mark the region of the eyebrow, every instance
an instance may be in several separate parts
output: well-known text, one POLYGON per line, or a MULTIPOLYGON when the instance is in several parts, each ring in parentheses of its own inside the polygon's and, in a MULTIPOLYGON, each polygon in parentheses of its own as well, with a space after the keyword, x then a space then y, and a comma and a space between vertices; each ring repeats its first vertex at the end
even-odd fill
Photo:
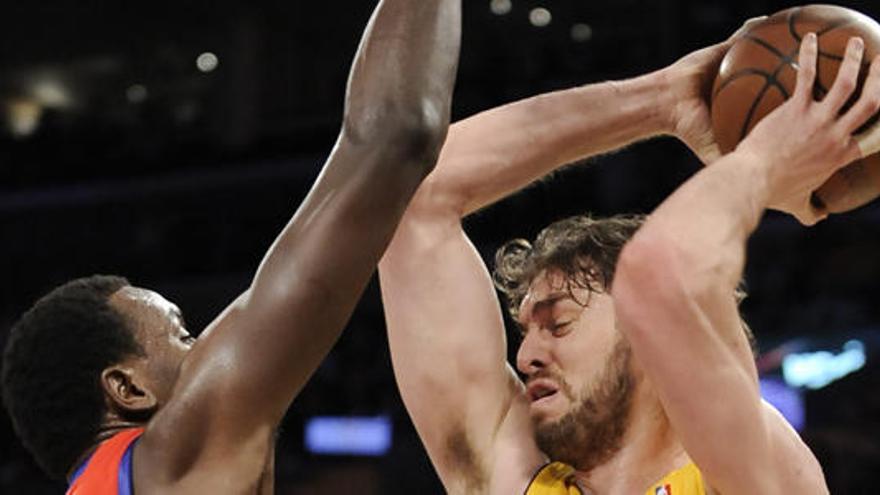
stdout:
MULTIPOLYGON (((566 291, 558 291, 550 294, 544 298, 532 304, 531 308, 527 315, 534 316, 536 312, 545 307, 552 307, 562 300, 569 299, 573 299, 572 295, 566 291)), ((519 317, 516 320, 517 325, 521 327, 523 326, 519 317)))

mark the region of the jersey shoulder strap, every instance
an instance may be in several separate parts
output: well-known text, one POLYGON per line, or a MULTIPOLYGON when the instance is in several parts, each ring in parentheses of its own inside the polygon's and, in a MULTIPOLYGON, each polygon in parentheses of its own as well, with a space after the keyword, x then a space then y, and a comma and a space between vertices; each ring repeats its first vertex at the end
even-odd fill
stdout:
POLYGON ((136 428, 122 431, 101 443, 94 453, 83 464, 76 472, 65 495, 131 495, 131 458, 134 444, 143 432, 143 428, 136 428))
POLYGON ((560 462, 553 462, 546 465, 538 471, 526 490, 524 495, 582 495, 582 491, 577 486, 574 475, 575 471, 571 466, 560 462))

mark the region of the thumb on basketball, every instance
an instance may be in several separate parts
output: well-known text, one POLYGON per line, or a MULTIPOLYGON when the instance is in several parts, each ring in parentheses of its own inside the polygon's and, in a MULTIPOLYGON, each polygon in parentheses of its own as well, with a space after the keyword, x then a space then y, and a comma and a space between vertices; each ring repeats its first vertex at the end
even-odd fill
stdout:
POLYGON ((704 165, 708 165, 716 161, 722 157, 722 152, 717 144, 714 140, 694 150, 700 160, 704 165))
POLYGON ((755 26, 763 21, 769 17, 765 15, 751 18, 746 21, 733 35, 729 37, 725 44, 732 45, 734 42, 747 33, 755 26))
POLYGON ((869 156, 880 151, 880 122, 868 130, 856 137, 856 141, 861 157, 869 156))

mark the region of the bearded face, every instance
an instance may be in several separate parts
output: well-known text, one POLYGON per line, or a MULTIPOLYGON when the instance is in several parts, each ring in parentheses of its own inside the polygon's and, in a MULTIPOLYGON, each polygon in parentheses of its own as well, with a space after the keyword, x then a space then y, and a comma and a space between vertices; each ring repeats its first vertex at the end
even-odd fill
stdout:
POLYGON ((552 460, 565 462, 580 470, 588 470, 608 459, 621 447, 635 388, 630 347, 616 325, 613 298, 605 291, 570 283, 565 274, 549 269, 534 279, 520 307, 518 318, 522 334, 522 341, 517 356, 517 368, 525 376, 527 396, 538 445, 552 460))
POLYGON ((556 420, 540 420, 534 417, 536 441, 540 449, 548 455, 551 460, 564 462, 582 471, 588 471, 610 459, 621 448, 633 395, 634 381, 630 367, 631 351, 627 343, 621 337, 605 362, 603 369, 593 382, 572 393, 571 387, 557 377, 561 386, 558 392, 568 396, 572 406, 566 414, 556 420))

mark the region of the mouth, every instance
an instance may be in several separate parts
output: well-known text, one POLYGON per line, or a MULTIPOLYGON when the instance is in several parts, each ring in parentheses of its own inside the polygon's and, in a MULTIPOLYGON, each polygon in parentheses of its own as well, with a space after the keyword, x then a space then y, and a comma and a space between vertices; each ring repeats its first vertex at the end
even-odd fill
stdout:
POLYGON ((554 396, 559 392, 558 387, 550 383, 544 382, 536 382, 528 386, 527 395, 529 399, 533 404, 540 401, 548 399, 554 396))

